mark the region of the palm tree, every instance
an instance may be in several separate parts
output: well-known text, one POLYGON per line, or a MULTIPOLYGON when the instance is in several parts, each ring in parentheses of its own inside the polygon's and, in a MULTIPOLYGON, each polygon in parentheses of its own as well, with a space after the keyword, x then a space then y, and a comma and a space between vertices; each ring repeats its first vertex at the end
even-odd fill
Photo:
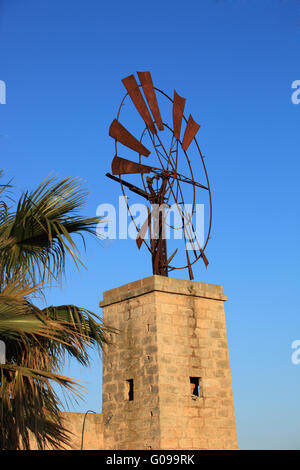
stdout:
POLYGON ((107 342, 107 336, 110 329, 102 324, 100 317, 85 309, 72 305, 52 306, 42 309, 33 304, 33 297, 43 293, 46 284, 58 279, 60 274, 64 272, 66 257, 70 256, 78 267, 82 263, 72 235, 79 234, 83 240, 86 233, 94 234, 98 218, 85 218, 79 215, 78 211, 86 200, 86 194, 77 180, 68 178, 58 182, 54 179, 46 178, 35 191, 23 193, 19 200, 11 208, 4 198, 9 186, 4 184, 0 190, 0 340, 4 341, 6 348, 6 359, 4 364, 0 364, 0 449, 30 449, 33 436, 38 448, 61 448, 69 442, 70 436, 64 425, 60 410, 62 403, 53 387, 54 383, 62 387, 63 391, 77 397, 82 395, 84 389, 78 381, 61 375, 62 365, 67 354, 86 366, 89 364, 88 348, 94 344, 100 351, 103 343, 107 342))

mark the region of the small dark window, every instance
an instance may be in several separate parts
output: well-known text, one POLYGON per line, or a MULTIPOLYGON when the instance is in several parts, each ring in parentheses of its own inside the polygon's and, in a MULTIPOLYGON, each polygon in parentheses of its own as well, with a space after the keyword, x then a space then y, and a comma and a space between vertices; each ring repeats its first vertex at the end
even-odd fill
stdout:
POLYGON ((200 397, 200 378, 198 377, 190 377, 190 382, 191 394, 195 396, 200 397))
POLYGON ((127 390, 127 398, 130 402, 131 401, 134 399, 134 386, 133 379, 128 379, 130 380, 126 380, 127 390))

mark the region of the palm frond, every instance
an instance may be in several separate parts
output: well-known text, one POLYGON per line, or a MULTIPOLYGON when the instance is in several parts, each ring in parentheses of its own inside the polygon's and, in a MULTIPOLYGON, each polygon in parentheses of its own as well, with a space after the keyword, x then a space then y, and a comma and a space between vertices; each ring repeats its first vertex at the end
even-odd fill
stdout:
POLYGON ((2 364, 0 370, 1 395, 0 400, 0 420, 1 424, 0 435, 0 443, 1 449, 31 449, 34 440, 39 450, 48 447, 56 449, 62 448, 69 443, 70 434, 63 424, 63 419, 59 410, 60 401, 52 386, 51 381, 81 397, 83 388, 78 382, 63 376, 41 370, 36 370, 26 367, 2 364))
MULTIPOLYGON (((84 366, 89 364, 89 346, 95 346, 101 351, 103 344, 110 342, 110 333, 116 331, 103 324, 101 318, 86 309, 72 305, 51 306, 43 309, 38 308, 32 301, 33 297, 43 291, 46 279, 57 279, 64 270, 67 256, 71 257, 77 266, 82 264, 77 246, 73 237, 76 233, 84 241, 85 233, 94 234, 99 217, 87 218, 80 216, 78 212, 86 201, 86 193, 77 179, 66 178, 60 182, 48 177, 33 192, 25 192, 19 199, 14 210, 0 199, 0 340, 4 341, 6 346, 5 364, 0 364, 0 449, 31 449, 33 436, 38 448, 61 448, 69 442, 70 433, 65 429, 60 411, 62 404, 52 385, 59 385, 63 391, 72 396, 80 398, 84 389, 78 381, 61 375, 65 354, 73 357, 84 366)), ((0 198, 8 186, 4 185, 0 187, 0 198)))
POLYGON ((52 178, 47 178, 34 192, 25 192, 19 200, 15 212, 8 213, 4 224, 0 224, 0 238, 3 244, 8 239, 10 244, 5 250, 0 247, 2 262, 6 269, 7 274, 26 269, 33 279, 45 279, 45 277, 56 276, 64 270, 66 255, 70 255, 76 266, 82 265, 73 235, 77 234, 83 238, 84 233, 95 234, 95 229, 100 217, 86 218, 76 214, 86 201, 87 193, 83 191, 80 182, 76 179, 66 178, 58 183, 52 178))
POLYGON ((101 352, 103 344, 110 343, 110 334, 118 332, 115 329, 103 324, 102 320, 100 317, 86 309, 73 305, 62 305, 60 306, 51 306, 41 310, 47 318, 66 326, 66 330, 60 338, 61 346, 58 342, 50 344, 55 349, 56 355, 61 355, 62 359, 65 353, 75 358, 82 364, 86 366, 89 365, 88 347, 92 346, 96 346, 101 352), (64 344, 63 340, 67 341, 70 344, 64 344))

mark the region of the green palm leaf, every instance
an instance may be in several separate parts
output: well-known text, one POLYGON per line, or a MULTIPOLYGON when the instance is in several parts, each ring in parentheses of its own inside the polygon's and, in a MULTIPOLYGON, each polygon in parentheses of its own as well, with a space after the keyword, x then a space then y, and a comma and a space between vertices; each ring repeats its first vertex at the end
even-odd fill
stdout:
POLYGON ((77 398, 81 397, 84 389, 78 381, 62 376, 60 372, 64 363, 65 355, 69 355, 85 366, 89 364, 89 347, 95 346, 100 350, 105 342, 108 342, 108 333, 114 331, 104 324, 99 317, 86 309, 73 305, 51 306, 40 310, 31 300, 44 289, 46 280, 52 279, 56 280, 64 270, 67 256, 71 257, 77 266, 82 264, 77 246, 73 237, 76 233, 84 240, 84 235, 88 233, 95 235, 95 228, 100 218, 85 218, 79 215, 79 210, 86 201, 86 193, 76 179, 67 178, 58 182, 51 178, 46 178, 35 191, 24 193, 13 208, 6 203, 3 198, 7 185, 0 186, 0 265, 0 340, 6 343, 6 363, 0 365, 0 448, 5 449, 30 449, 33 437, 38 448, 60 448, 68 444, 70 434, 64 426, 61 410, 62 404, 52 385, 57 384, 65 392, 77 398))
POLYGON ((81 264, 77 248, 72 235, 77 234, 83 238, 84 233, 95 234, 96 224, 100 222, 98 217, 86 218, 79 215, 78 211, 86 201, 87 194, 83 191, 77 179, 66 178, 58 183, 52 178, 47 178, 34 192, 25 192, 18 201, 15 212, 7 213, 5 221, 0 227, 0 249, 3 265, 7 277, 25 267, 33 280, 43 279, 47 276, 55 277, 64 270, 66 255, 70 255, 77 266, 81 264))

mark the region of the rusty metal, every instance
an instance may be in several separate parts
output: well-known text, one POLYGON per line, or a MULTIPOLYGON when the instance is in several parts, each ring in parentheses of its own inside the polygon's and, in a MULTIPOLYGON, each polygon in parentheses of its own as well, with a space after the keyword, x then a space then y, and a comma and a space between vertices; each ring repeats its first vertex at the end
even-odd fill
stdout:
POLYGON ((173 111, 173 123, 174 135, 177 140, 181 139, 180 138, 181 129, 182 121, 185 105, 186 99, 178 95, 174 89, 173 111))
POLYGON ((185 251, 188 263, 188 269, 190 280, 193 280, 194 278, 193 272, 192 269, 190 260, 188 250, 186 249, 185 251))
POLYGON ((185 152, 188 148, 198 131, 200 127, 200 125, 196 123, 193 119, 191 115, 190 114, 188 121, 185 131, 182 143, 182 147, 185 152))
POLYGON ((152 167, 144 165, 116 156, 115 156, 112 162, 112 172, 114 175, 131 174, 136 174, 149 173, 152 171, 152 167))
POLYGON ((105 177, 106 176, 111 179, 117 182, 118 182, 123 186, 127 187, 133 192, 143 197, 148 200, 149 200, 149 196, 146 192, 132 184, 126 181, 125 180, 112 175, 110 173, 106 173, 105 177))
POLYGON ((136 242, 138 249, 140 249, 144 239, 145 239, 146 233, 151 224, 152 216, 151 210, 148 214, 148 216, 142 226, 137 235, 136 242))
POLYGON ((124 145, 133 150, 147 157, 151 152, 144 146, 118 121, 114 119, 110 126, 109 131, 109 135, 124 145))
POLYGON ((203 259, 205 266, 207 267, 209 263, 202 249, 202 248, 199 247, 199 248, 201 252, 201 256, 203 259))
POLYGON ((157 126, 160 131, 164 130, 164 128, 156 96, 152 80, 151 73, 149 72, 137 72, 139 78, 146 98, 150 109, 154 119, 157 126))
POLYGON ((141 93, 138 85, 134 76, 135 75, 130 75, 122 80, 122 81, 134 104, 137 110, 143 119, 146 125, 154 135, 157 132, 146 104, 141 93))
POLYGON ((175 90, 173 100, 164 92, 153 86, 152 78, 150 72, 137 72, 141 84, 138 84, 133 74, 122 80, 127 92, 122 101, 116 118, 111 125, 109 134, 115 139, 115 156, 112 162, 112 176, 108 172, 106 176, 120 183, 123 194, 125 197, 125 188, 142 197, 151 204, 146 219, 139 230, 132 215, 126 198, 127 207, 137 231, 136 243, 139 249, 144 244, 151 253, 153 273, 167 277, 169 272, 180 269, 187 269, 190 279, 194 279, 192 267, 201 257, 206 267, 209 263, 204 252, 210 237, 212 208, 211 192, 204 160, 195 136, 200 127, 190 115, 188 121, 184 115, 185 98, 180 97, 175 90), (196 202, 196 194, 203 190, 208 193, 210 213, 208 231, 202 247, 195 234, 193 219, 196 202), (128 95, 146 125, 139 140, 119 123, 120 114, 128 95), (180 265, 171 265, 176 258, 178 247, 168 259, 167 254, 167 243, 165 237, 165 230, 166 226, 175 230, 184 228, 184 237, 186 264, 180 265), (190 159, 187 153, 193 140, 196 145, 191 152, 197 151, 200 156, 205 182, 195 181, 190 159), (157 97, 157 93, 165 97, 172 103, 173 119, 173 128, 163 121, 160 112, 157 97), (175 206, 182 221, 182 225, 178 227, 167 224, 164 211, 156 208, 171 207, 171 203, 175 206), (138 162, 119 157, 118 142, 139 153, 138 162), (191 185, 192 195, 192 208, 185 214, 184 203, 184 189, 187 185, 191 185), (140 174, 143 188, 137 186, 113 175, 124 175, 140 174), (150 151, 143 145, 142 141, 147 135, 150 139, 151 153, 151 160, 156 157, 158 164, 154 165, 144 165, 144 157, 150 156, 150 151), (162 138, 167 131, 172 133, 171 146, 166 145, 167 139, 162 138), (183 120, 186 124, 183 140, 180 140, 181 129, 183 120), (184 170, 180 173, 181 153, 185 161, 184 170), (149 244, 146 237, 148 229, 150 239, 149 244), (164 135, 160 135, 155 126, 160 131, 164 130, 164 135), (141 93, 141 88, 146 98, 146 103, 141 93), (151 110, 154 122, 150 114, 151 110), (188 242, 192 247, 188 248, 188 242))
MULTIPOLYGON (((204 241, 203 251, 205 250, 207 245, 210 238, 211 231, 212 227, 212 198, 209 180, 207 171, 204 159, 204 155, 202 153, 196 138, 195 136, 194 140, 198 152, 200 156, 202 165, 207 183, 209 198, 210 213, 209 222, 209 226, 205 242, 204 241)), ((166 93, 161 90, 157 88, 154 89, 167 99, 172 103, 174 103, 173 102, 172 98, 167 95, 166 93)), ((125 96, 119 108, 118 116, 119 116, 122 104, 126 97, 127 96, 125 96)), ((187 123, 188 122, 185 116, 183 114, 183 120, 187 123)), ((179 269, 185 269, 185 267, 179 267, 181 268, 176 268, 179 269)), ((185 153, 186 157, 187 157, 186 151, 185 153)), ((190 162, 189 165, 190 167, 190 162)))
MULTIPOLYGON (((151 241, 152 255, 152 261, 153 273, 164 276, 168 276, 167 255, 167 248, 166 241, 163 237, 164 225, 163 214, 161 210, 157 211, 157 207, 161 207, 164 203, 168 177, 164 175, 162 183, 159 190, 155 191, 153 188, 153 182, 156 177, 154 176, 153 178, 147 177, 147 182, 150 194, 151 194, 151 202, 156 208, 151 218, 153 220, 154 218, 154 226, 158 223, 158 236, 152 237, 151 241)), ((148 217, 149 220, 149 214, 148 217)))

